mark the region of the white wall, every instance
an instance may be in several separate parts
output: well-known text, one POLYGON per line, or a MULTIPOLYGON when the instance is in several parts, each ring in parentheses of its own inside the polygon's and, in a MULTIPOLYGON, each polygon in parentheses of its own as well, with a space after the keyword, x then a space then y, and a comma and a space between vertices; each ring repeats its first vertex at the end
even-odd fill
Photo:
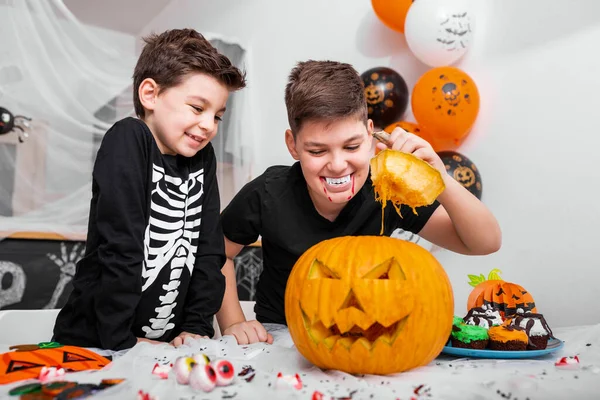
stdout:
MULTIPOLYGON (((597 44, 600 40, 600 2, 593 0, 564 1, 552 0, 470 0, 477 19, 477 29, 471 50, 457 66, 469 73, 479 85, 482 110, 473 132, 459 150, 473 160, 481 171, 484 187, 483 200, 496 215, 503 229, 504 245, 498 253, 485 257, 467 257, 445 252, 436 253, 453 281, 457 314, 464 314, 466 299, 471 289, 466 274, 487 272, 493 268, 501 268, 504 279, 520 283, 534 295, 540 312, 544 313, 552 326, 598 323, 600 319, 600 304, 594 296, 596 282, 600 276, 600 262, 595 252, 599 245, 600 207, 596 204, 600 175, 595 160, 600 142, 596 119, 600 102, 600 58, 597 44)), ((287 75, 297 61, 308 59, 332 59, 352 63, 359 72, 375 66, 390 66, 400 73, 411 87, 427 68, 412 57, 402 35, 385 28, 375 16, 369 0, 242 1, 224 0, 218 2, 174 0, 142 33, 178 27, 190 27, 239 39, 252 53, 250 84, 257 95, 255 130, 262 145, 256 175, 272 164, 290 164, 292 160, 284 146, 283 133, 288 126, 283 98, 287 75)), ((405 119, 413 120, 409 110, 405 119)))

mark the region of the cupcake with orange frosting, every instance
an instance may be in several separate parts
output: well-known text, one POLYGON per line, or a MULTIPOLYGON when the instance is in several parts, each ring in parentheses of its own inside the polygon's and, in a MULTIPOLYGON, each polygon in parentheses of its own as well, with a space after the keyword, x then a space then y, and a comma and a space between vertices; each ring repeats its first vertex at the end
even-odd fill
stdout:
POLYGON ((493 350, 508 351, 522 351, 526 350, 529 340, 528 336, 525 330, 517 325, 506 325, 493 326, 488 330, 489 340, 489 349, 493 350))
POLYGON ((549 338, 554 338, 553 333, 542 314, 527 312, 511 315, 507 315, 505 324, 510 325, 518 326, 524 329, 529 338, 528 350, 541 350, 546 349, 549 338))

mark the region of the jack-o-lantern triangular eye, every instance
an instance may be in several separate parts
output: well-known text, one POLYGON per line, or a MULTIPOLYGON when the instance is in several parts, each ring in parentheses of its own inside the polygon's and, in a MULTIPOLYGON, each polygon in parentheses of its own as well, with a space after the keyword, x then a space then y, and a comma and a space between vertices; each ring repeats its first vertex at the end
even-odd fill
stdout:
POLYGON ((362 277, 365 279, 379 279, 402 280, 406 280, 406 277, 400 265, 396 259, 393 257, 378 265, 368 272, 362 277))
POLYGON ((308 279, 340 279, 340 277, 323 263, 317 259, 315 259, 312 265, 309 270, 308 279))

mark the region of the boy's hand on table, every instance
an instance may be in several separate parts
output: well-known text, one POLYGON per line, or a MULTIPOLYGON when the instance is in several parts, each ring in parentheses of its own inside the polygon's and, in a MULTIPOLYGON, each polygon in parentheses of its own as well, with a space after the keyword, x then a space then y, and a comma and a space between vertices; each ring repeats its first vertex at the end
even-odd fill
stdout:
POLYGON ((232 325, 223 331, 222 335, 233 335, 240 345, 248 344, 260 342, 265 342, 269 344, 273 344, 273 338, 271 334, 269 334, 261 323, 255 320, 243 321, 232 325))
POLYGON ((183 331, 176 337, 169 343, 175 347, 179 347, 183 345, 185 341, 186 338, 194 339, 208 338, 208 336, 205 336, 191 333, 183 331))

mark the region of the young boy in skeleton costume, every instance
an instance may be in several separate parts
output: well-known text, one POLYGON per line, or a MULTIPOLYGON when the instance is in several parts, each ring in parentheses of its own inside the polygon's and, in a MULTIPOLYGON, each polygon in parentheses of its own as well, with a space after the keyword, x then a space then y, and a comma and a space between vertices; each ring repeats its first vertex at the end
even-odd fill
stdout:
MULTIPOLYGON (((285 95, 290 128, 284 135, 290 155, 298 162, 291 166, 277 166, 269 168, 260 176, 245 186, 221 214, 228 260, 223 269, 227 282, 222 308, 217 315, 222 334, 233 334, 240 343, 274 340, 267 330, 283 337, 285 328, 284 293, 289 274, 297 259, 311 246, 323 240, 346 235, 379 235, 381 227, 381 206, 375 199, 369 171, 369 162, 373 155, 373 122, 367 118, 367 105, 361 78, 351 65, 328 61, 309 61, 298 64, 291 72, 285 95), (264 268, 257 285, 255 309, 258 321, 246 321, 239 305, 232 260, 244 246, 258 239, 261 235, 264 268)), ((447 174, 443 163, 429 143, 417 136, 397 128, 391 135, 388 147, 412 154, 429 163, 442 173, 447 188, 433 205, 419 208, 416 216, 409 207, 402 207, 402 219, 390 204, 385 208, 385 235, 390 236, 397 227, 417 234, 432 243, 462 254, 487 254, 497 251, 501 242, 501 232, 494 216, 479 200, 447 174)), ((387 147, 380 142, 377 147, 387 147)))
POLYGON ((186 337, 213 336, 212 321, 221 304, 225 283, 221 270, 225 259, 222 228, 219 219, 220 206, 216 175, 216 158, 211 142, 224 115, 229 92, 245 87, 245 75, 196 31, 183 28, 149 36, 134 71, 134 107, 139 118, 126 118, 114 124, 104 137, 93 169, 93 192, 85 257, 78 263, 71 295, 56 321, 53 340, 66 344, 115 350, 130 348, 140 341, 170 342, 178 347, 186 337))

